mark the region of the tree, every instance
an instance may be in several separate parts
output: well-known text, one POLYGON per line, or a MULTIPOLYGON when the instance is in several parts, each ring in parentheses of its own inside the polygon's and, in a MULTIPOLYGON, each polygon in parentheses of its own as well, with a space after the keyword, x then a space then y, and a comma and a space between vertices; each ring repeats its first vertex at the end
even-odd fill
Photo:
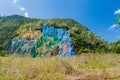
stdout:
POLYGON ((117 15, 117 20, 118 20, 117 24, 120 25, 120 14, 117 15))

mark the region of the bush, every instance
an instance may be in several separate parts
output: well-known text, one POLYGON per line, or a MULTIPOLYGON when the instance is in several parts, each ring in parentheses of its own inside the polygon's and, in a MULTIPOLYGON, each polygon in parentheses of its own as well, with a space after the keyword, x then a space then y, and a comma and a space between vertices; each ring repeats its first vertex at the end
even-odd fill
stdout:
POLYGON ((7 52, 3 50, 0 50, 0 56, 4 57, 7 56, 7 52))

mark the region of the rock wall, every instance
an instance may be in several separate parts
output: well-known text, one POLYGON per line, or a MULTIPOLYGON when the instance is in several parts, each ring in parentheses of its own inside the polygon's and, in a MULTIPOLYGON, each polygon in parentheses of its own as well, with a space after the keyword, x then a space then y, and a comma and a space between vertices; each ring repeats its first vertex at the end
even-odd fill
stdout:
POLYGON ((42 35, 39 39, 29 38, 15 38, 10 41, 7 45, 5 49, 7 50, 10 55, 14 55, 12 54, 23 56, 27 56, 29 55, 33 57, 43 56, 49 53, 50 53, 51 56, 55 54, 59 54, 58 55, 67 57, 68 56, 73 56, 74 54, 73 48, 71 43, 71 39, 68 33, 62 28, 58 28, 53 26, 45 25, 42 28, 42 35))

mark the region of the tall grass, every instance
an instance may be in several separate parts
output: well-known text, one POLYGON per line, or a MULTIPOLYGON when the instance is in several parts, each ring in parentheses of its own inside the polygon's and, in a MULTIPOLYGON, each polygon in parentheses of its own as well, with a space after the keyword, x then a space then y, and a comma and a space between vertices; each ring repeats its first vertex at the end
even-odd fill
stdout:
POLYGON ((23 58, 21 57, 0 57, 0 80, 80 80, 101 80, 119 80, 120 78, 120 55, 118 54, 82 54, 82 55, 71 57, 61 57, 57 56, 53 57, 32 58, 28 57, 23 58))

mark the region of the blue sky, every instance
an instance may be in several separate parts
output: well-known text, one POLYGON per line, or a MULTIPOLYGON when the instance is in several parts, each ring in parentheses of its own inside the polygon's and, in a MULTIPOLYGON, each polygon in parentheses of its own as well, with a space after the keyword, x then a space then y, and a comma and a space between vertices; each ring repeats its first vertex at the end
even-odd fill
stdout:
POLYGON ((120 34, 120 30, 119 25, 117 28, 116 26, 116 22, 117 22, 115 13, 116 14, 120 14, 120 0, 0 0, 0 15, 11 15, 16 14, 26 16, 26 17, 37 18, 49 19, 54 18, 71 18, 77 21, 85 26, 93 32, 100 36, 105 40, 110 42, 114 42, 115 41, 119 38, 120 34))

